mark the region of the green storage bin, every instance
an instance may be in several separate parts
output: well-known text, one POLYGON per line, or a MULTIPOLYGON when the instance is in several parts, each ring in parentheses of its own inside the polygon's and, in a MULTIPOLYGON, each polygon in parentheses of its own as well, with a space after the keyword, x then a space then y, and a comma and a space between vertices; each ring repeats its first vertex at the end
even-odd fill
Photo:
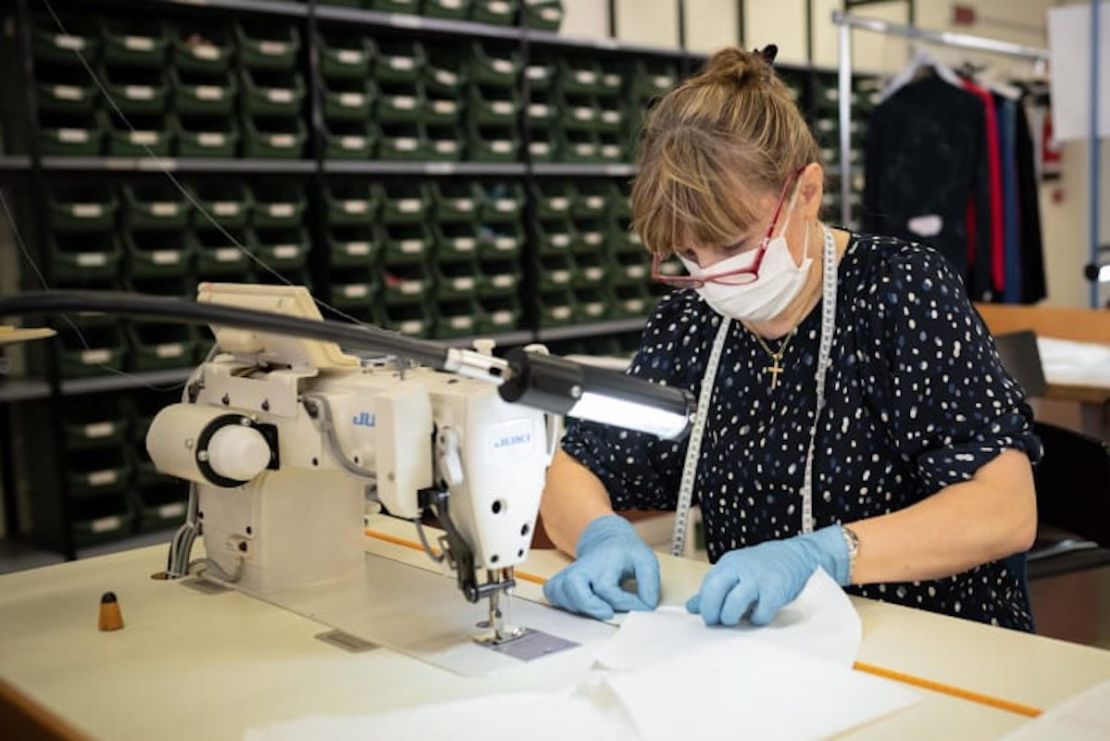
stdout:
POLYGON ((480 240, 477 225, 472 221, 462 221, 460 222, 445 222, 437 223, 431 227, 438 261, 447 261, 472 260, 479 254, 480 240))
POLYGON ((480 297, 479 305, 483 319, 483 325, 479 331, 498 332, 510 332, 519 328, 522 315, 522 311, 519 299, 514 295, 480 297))
POLYGON ((141 115, 133 114, 128 116, 126 123, 117 116, 112 116, 109 123, 107 153, 112 156, 137 157, 154 155, 161 157, 170 155, 173 149, 173 134, 164 128, 165 120, 162 115, 141 115))
POLYGON ((306 265, 311 243, 305 230, 301 227, 280 227, 282 228, 257 229, 254 235, 254 246, 255 254, 264 265, 279 272, 302 270, 306 265))
POLYGON ((329 121, 366 121, 371 117, 377 94, 377 87, 371 79, 341 78, 323 81, 323 110, 324 118, 329 121))
POLYGON ((588 286, 600 286, 606 282, 608 271, 608 261, 605 255, 598 251, 575 254, 573 258, 576 274, 576 283, 577 287, 588 286))
POLYGON ((472 125, 476 123, 480 125, 500 125, 511 126, 515 124, 520 110, 520 100, 516 91, 510 88, 494 88, 471 84, 468 91, 468 119, 472 125))
POLYGON ((603 67, 599 85, 596 94, 600 100, 608 103, 615 104, 620 102, 612 99, 621 97, 625 83, 626 68, 622 65, 618 71, 603 67))
POLYGON ((221 116, 233 113, 239 89, 236 77, 229 71, 213 73, 201 73, 185 70, 171 69, 169 75, 169 85, 173 109, 179 113, 189 115, 210 115, 221 116))
POLYGON ((576 236, 571 247, 574 252, 590 252, 599 250, 605 245, 606 228, 604 223, 599 218, 580 218, 574 220, 574 232, 576 236))
POLYGON ((420 78, 428 95, 432 96, 457 99, 462 97, 468 85, 464 55, 458 48, 451 46, 447 47, 436 46, 425 49, 425 62, 420 78))
POLYGON ((78 156, 94 156, 102 153, 107 133, 107 119, 101 112, 90 116, 52 113, 43 112, 40 118, 40 147, 43 155, 78 156))
POLYGON ((173 69, 180 72, 222 77, 228 71, 235 52, 234 40, 226 27, 188 22, 179 22, 170 30, 173 69))
POLYGON ((427 145, 427 159, 435 161, 459 161, 463 156, 465 145, 459 128, 452 124, 429 124, 424 127, 427 145))
POLYGON ((302 157, 307 136, 306 128, 304 122, 299 116, 291 117, 265 117, 245 116, 243 120, 243 156, 247 158, 298 159, 302 157))
POLYGON ((482 256, 491 258, 515 256, 520 254, 523 248, 525 240, 524 229, 520 221, 484 224, 479 228, 480 242, 480 252, 482 256))
POLYGON ((561 90, 564 94, 593 95, 603 91, 602 80, 602 68, 600 63, 596 58, 576 55, 562 55, 557 59, 558 83, 561 90))
POLYGON ((426 304, 422 302, 405 302, 407 303, 395 304, 387 303, 382 306, 379 312, 380 325, 386 329, 398 332, 404 335, 414 337, 428 337, 432 327, 432 319, 431 314, 426 304))
POLYGON ((133 531, 136 516, 127 498, 122 494, 77 501, 73 503, 71 512, 72 516, 71 526, 74 545, 79 548, 84 548, 111 542, 125 537, 133 531))
POLYGON ((599 158, 601 161, 609 163, 631 162, 634 158, 634 151, 635 143, 627 140, 621 133, 601 131, 596 135, 599 158))
POLYGON ((339 268, 370 265, 377 261, 381 248, 377 233, 369 226, 345 226, 343 227, 331 227, 326 230, 325 241, 329 256, 329 263, 332 267, 339 268))
POLYGON ((557 31, 561 25, 565 12, 562 0, 524 0, 522 18, 524 25, 534 28, 549 31, 557 31))
POLYGON ((574 295, 576 307, 576 315, 579 321, 588 323, 612 318, 613 314, 611 299, 603 289, 596 287, 591 288, 579 288, 574 291, 574 295))
POLYGON ((367 263, 361 266, 335 269, 330 273, 328 282, 329 290, 329 304, 345 312, 371 308, 380 290, 379 280, 375 272, 367 263))
POLYGON ((235 23, 234 34, 238 51, 238 62, 241 67, 291 72, 296 66, 301 43, 299 31, 293 25, 283 24, 269 24, 252 19, 249 23, 235 23))
POLYGON ((442 339, 464 337, 473 335, 481 330, 481 310, 475 298, 471 297, 448 300, 437 300, 433 306, 434 327, 433 337, 442 339))
POLYGON ((367 121, 325 121, 322 132, 325 146, 324 156, 328 159, 350 159, 365 160, 372 159, 376 151, 378 140, 377 130, 367 121))
POLYGON ((49 251, 51 276, 55 281, 110 280, 117 276, 123 256, 123 251, 115 231, 76 233, 48 233, 47 241, 49 251))
POLYGON ((391 265, 384 268, 381 273, 383 301, 387 304, 397 305, 405 303, 422 303, 431 292, 434 282, 433 278, 425 263, 420 262, 404 265, 391 265))
POLYGON ((486 183, 482 187, 480 218, 485 223, 499 223, 509 221, 518 221, 523 213, 525 198, 524 186, 518 182, 507 182, 503 181, 486 183))
POLYGON ((653 305, 653 299, 646 284, 640 283, 638 284, 621 284, 613 287, 613 296, 611 302, 613 314, 619 318, 628 318, 647 317, 653 305))
POLYGON ((574 295, 569 289, 561 288, 541 290, 539 294, 539 323, 541 327, 563 326, 574 323, 576 319, 576 305, 574 295))
POLYGON ((59 19, 67 33, 60 33, 58 23, 51 15, 44 13, 35 13, 33 20, 33 55, 36 63, 61 64, 77 66, 81 64, 78 52, 91 64, 99 61, 102 43, 99 17, 90 13, 68 14, 60 14, 59 19))
POLYGON ((413 14, 419 13, 421 0, 365 0, 366 5, 369 9, 385 12, 413 14))
POLYGON ((122 332, 116 323, 90 323, 77 321, 80 336, 67 324, 58 328, 58 354, 60 375, 64 378, 72 378, 98 375, 123 370, 126 357, 126 347, 122 332))
POLYGON ((560 148, 560 141, 556 138, 554 129, 549 127, 541 127, 531 126, 528 133, 529 139, 527 143, 529 158, 534 163, 554 162, 562 159, 562 152, 560 148))
POLYGON ((372 40, 360 35, 327 30, 318 35, 321 73, 324 79, 332 81, 342 79, 363 80, 370 76, 375 62, 376 48, 372 40))
POLYGON ((102 66, 99 72, 99 77, 107 88, 108 94, 125 115, 162 114, 166 111, 170 87, 165 74, 161 69, 153 68, 118 66, 102 66))
POLYGON ((119 206, 119 202, 113 189, 98 185, 80 185, 61 187, 50 184, 47 189, 47 222, 50 229, 56 233, 86 232, 108 230, 112 229, 119 206))
POLYGON ((480 278, 479 283, 479 295, 483 297, 492 297, 517 294, 521 280, 521 269, 519 260, 514 257, 506 258, 498 256, 481 258, 479 265, 480 278))
POLYGON ((229 158, 236 155, 241 136, 236 120, 230 116, 170 115, 167 120, 175 142, 177 156, 184 158, 200 157, 229 158))
POLYGON ((429 158, 429 145, 425 129, 422 124, 415 122, 408 123, 383 123, 380 128, 378 155, 381 160, 414 160, 423 161, 429 158))
POLYGON ((577 280, 576 265, 568 254, 543 254, 538 257, 538 270, 539 286, 541 290, 569 289, 573 287, 577 280))
POLYGON ((123 225, 130 230, 182 230, 187 224, 193 207, 191 202, 177 188, 174 184, 167 181, 152 181, 139 183, 124 183, 121 187, 123 207, 123 225))
POLYGON ((133 292, 165 297, 192 300, 196 299, 196 288, 194 276, 187 275, 185 276, 154 276, 150 277, 136 276, 131 276, 124 281, 124 289, 133 292))
POLYGON ((398 265, 415 263, 424 261, 434 248, 434 240, 429 227, 423 223, 414 223, 410 224, 387 224, 379 226, 379 241, 382 245, 383 260, 386 265, 398 265))
POLYGON ((469 55, 465 62, 468 76, 471 83, 487 88, 515 88, 522 66, 521 54, 513 46, 487 44, 475 41, 471 46, 469 55))
POLYGON ((534 223, 535 232, 539 254, 561 254, 570 252, 577 241, 577 235, 570 220, 563 218, 541 218, 534 223))
POLYGON ((631 181, 627 180, 621 180, 611 184, 608 210, 611 217, 614 218, 624 220, 624 224, 621 228, 626 229, 630 227, 628 222, 631 216, 631 181))
POLYGON ((598 114, 597 131, 602 132, 611 132, 618 133, 624 131, 626 124, 624 109, 619 99, 610 100, 603 98, 598 98, 598 114))
POLYGON ((218 280, 222 282, 235 282, 236 278, 242 279, 249 273, 252 262, 249 255, 253 253, 252 234, 241 225, 236 226, 225 226, 222 230, 211 227, 194 227, 189 236, 196 256, 196 274, 202 280, 218 280))
POLYGON ((434 263, 433 274, 435 282, 435 295, 437 299, 473 298, 477 295, 481 278, 475 259, 465 259, 445 262, 438 261, 434 263))
POLYGON ((94 395, 82 400, 80 404, 65 404, 62 422, 67 451, 85 450, 119 446, 127 439, 130 429, 130 419, 121 405, 119 399, 108 395, 94 395))
POLYGON ((305 94, 305 88, 302 76, 296 72, 245 68, 240 70, 240 107, 244 114, 252 116, 294 117, 301 112, 305 94))
POLYGON ((191 194, 200 207, 192 211, 192 225, 194 229, 214 230, 217 223, 221 227, 238 229, 248 225, 253 204, 251 192, 244 181, 238 179, 226 178, 207 178, 194 181, 190 184, 191 194))
POLYGON ((421 13, 426 16, 438 18, 453 19, 466 19, 471 11, 472 0, 421 0, 421 13))
POLYGON ((479 161, 495 161, 504 162, 517 160, 519 154, 520 142, 515 125, 477 125, 472 121, 469 126, 467 148, 470 160, 479 161))
POLYGON ((608 260, 609 265, 608 272, 610 280, 614 285, 625 285, 629 284, 644 285, 650 280, 650 256, 644 249, 634 251, 623 251, 610 253, 608 260))
POLYGON ((555 60, 555 56, 549 52, 545 52, 541 50, 532 50, 528 63, 523 70, 523 75, 531 92, 548 91, 552 88, 557 78, 558 70, 555 60))
POLYGON ((563 130, 560 148, 563 154, 563 161, 574 163, 589 163, 599 161, 601 157, 601 142, 597 132, 584 130, 563 130))
POLYGON ((459 181, 446 180, 432 182, 428 188, 437 221, 441 223, 449 222, 468 221, 472 222, 481 213, 484 203, 484 197, 482 189, 478 184, 471 181, 459 181))
POLYGON ((422 118, 423 122, 430 125, 456 126, 461 119, 464 106, 460 98, 440 95, 429 95, 426 100, 422 118))
POLYGON ((596 218, 605 215, 612 192, 612 185, 605 181, 595 180, 593 181, 584 181, 577 186, 572 211, 573 215, 578 218, 596 218))
POLYGON ((128 496, 131 507, 135 514, 135 528, 142 533, 162 531, 179 526, 184 522, 188 504, 188 486, 183 482, 171 479, 155 484, 147 484, 131 491, 128 496))
POLYGON ((425 62, 425 55, 422 45, 418 42, 408 40, 391 39, 378 41, 378 54, 373 73, 376 81, 390 83, 404 83, 415 84, 420 80, 425 62))
POLYGON ((127 260, 127 275, 137 278, 182 277, 192 272, 195 242, 186 238, 186 231, 125 231, 122 236, 127 260))
POLYGON ((576 199, 576 189, 570 181, 550 179, 552 180, 537 180, 531 186, 531 193, 535 208, 536 215, 540 218, 559 218, 571 216, 576 199))
POLYGON ((630 98, 645 101, 655 97, 664 95, 677 85, 678 81, 677 66, 673 63, 661 60, 643 58, 636 61, 631 77, 630 98))
POLYGON ((268 180, 257 182, 252 189, 254 207, 252 211, 252 225, 257 228, 277 228, 297 226, 303 223, 304 213, 307 207, 307 200, 303 186, 295 181, 268 180))
POLYGON ((40 111, 65 114, 92 114, 100 100, 100 90, 83 70, 74 70, 71 66, 51 65, 41 65, 35 69, 35 76, 38 106, 40 111))
POLYGON ((294 286, 300 286, 305 288, 311 293, 313 289, 313 282, 308 271, 304 269, 285 270, 279 271, 256 265, 253 271, 253 282, 265 285, 294 286))
POLYGON ((530 126, 543 128, 548 127, 555 123, 559 117, 559 103, 551 90, 536 90, 530 92, 530 100, 526 109, 526 115, 530 126))
POLYGON ((184 368, 192 365, 198 338, 191 326, 161 322, 151 322, 133 321, 128 323, 127 332, 130 343, 132 368, 137 371, 171 368, 184 368))
POLYGON ((616 215, 610 214, 607 226, 607 243, 613 252, 633 252, 637 253, 645 251, 641 237, 636 232, 632 231, 630 217, 626 215, 616 215))
POLYGON ((471 19, 476 22, 498 25, 511 25, 515 22, 519 5, 517 0, 474 0, 471 12, 471 19))
POLYGON ((423 120, 427 107, 427 98, 422 85, 418 82, 381 82, 378 88, 378 103, 376 113, 376 119, 382 123, 415 123, 423 120))
POLYGON ((360 179, 331 180, 325 184, 322 192, 325 222, 330 226, 371 225, 374 221, 380 205, 381 192, 367 181, 360 179))
POLYGON ((420 182, 400 180, 402 181, 389 181, 378 186, 379 198, 381 205, 381 219, 385 224, 420 223, 427 221, 433 205, 433 197, 429 184, 420 182))
POLYGON ((162 21, 137 18, 122 18, 104 17, 102 21, 102 60, 106 65, 139 66, 161 69, 165 64, 170 44, 170 37, 166 23, 162 21))
POLYGON ((597 131, 600 123, 600 110, 597 98, 592 94, 572 93, 567 92, 556 97, 558 109, 561 113, 559 123, 564 131, 597 131))

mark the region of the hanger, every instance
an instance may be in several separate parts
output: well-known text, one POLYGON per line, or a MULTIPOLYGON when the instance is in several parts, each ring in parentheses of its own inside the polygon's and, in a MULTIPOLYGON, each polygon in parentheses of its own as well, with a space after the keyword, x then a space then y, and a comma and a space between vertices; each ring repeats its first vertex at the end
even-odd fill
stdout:
POLYGON ((927 51, 919 47, 915 51, 908 66, 891 80, 883 91, 880 97, 880 102, 884 101, 898 91, 918 78, 919 74, 926 68, 930 69, 943 80, 956 87, 962 87, 962 80, 953 70, 927 51))

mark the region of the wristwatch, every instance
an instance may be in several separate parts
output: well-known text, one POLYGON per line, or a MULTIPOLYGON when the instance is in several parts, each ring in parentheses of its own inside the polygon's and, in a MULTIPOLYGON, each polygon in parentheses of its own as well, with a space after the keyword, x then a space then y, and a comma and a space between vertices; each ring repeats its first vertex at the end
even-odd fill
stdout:
POLYGON ((843 534, 848 551, 849 559, 849 576, 850 576, 860 550, 860 542, 856 533, 849 527, 841 525, 842 534, 843 534))

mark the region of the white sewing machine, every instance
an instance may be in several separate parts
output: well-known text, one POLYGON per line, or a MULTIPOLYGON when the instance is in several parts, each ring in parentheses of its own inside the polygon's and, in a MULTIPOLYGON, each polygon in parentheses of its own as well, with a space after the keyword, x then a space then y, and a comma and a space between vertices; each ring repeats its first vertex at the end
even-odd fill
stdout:
MULTIPOLYGON (((159 470, 194 483, 196 502, 187 525, 202 534, 207 554, 205 575, 246 592, 288 606, 307 590, 365 583, 364 516, 368 500, 379 502, 391 515, 412 519, 429 555, 437 555, 418 526, 423 511, 434 511, 447 534, 438 543, 467 601, 489 600, 489 629, 482 639, 496 645, 517 639, 523 632, 502 620, 501 595, 513 589, 513 567, 527 558, 547 467, 553 448, 554 429, 541 411, 503 401, 494 385, 393 360, 361 361, 330 343, 215 326, 216 352, 193 374, 183 402, 161 409, 147 432, 147 449, 159 470)), ((305 288, 218 284, 203 284, 197 300, 311 318, 321 317, 305 288)), ((188 550, 178 538, 171 554, 170 575, 188 573, 188 550)))

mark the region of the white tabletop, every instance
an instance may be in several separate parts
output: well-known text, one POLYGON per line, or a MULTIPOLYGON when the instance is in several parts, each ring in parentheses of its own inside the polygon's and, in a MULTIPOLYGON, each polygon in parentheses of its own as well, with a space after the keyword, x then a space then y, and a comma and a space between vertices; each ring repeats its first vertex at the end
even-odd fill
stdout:
MULTIPOLYGON (((477 679, 460 677, 384 648, 351 654, 314 638, 328 627, 236 592, 205 594, 179 584, 149 578, 164 567, 165 548, 153 547, 0 577, 0 678, 94 737, 118 739, 176 738, 237 739, 249 728, 309 714, 360 714, 487 693, 569 686, 588 668, 573 651, 477 679), (96 630, 99 596, 108 589, 118 593, 126 628, 105 634, 96 630)), ((1110 652, 995 628, 900 607, 856 599, 864 628, 860 663, 947 685, 947 692, 924 692, 923 703, 854 731, 852 738, 993 738, 1026 722, 1027 716, 956 697, 963 690, 1043 710, 1110 676, 1110 652)), ((707 564, 661 555, 664 597, 695 592, 707 564)), ((548 576, 566 562, 554 551, 535 551, 520 571, 519 596, 538 600, 542 589, 525 575, 548 576)), ((421 552, 370 537, 367 550, 427 568, 433 568, 421 552)), ((406 539, 413 537, 410 524, 382 519, 372 524, 374 531, 406 539)))

